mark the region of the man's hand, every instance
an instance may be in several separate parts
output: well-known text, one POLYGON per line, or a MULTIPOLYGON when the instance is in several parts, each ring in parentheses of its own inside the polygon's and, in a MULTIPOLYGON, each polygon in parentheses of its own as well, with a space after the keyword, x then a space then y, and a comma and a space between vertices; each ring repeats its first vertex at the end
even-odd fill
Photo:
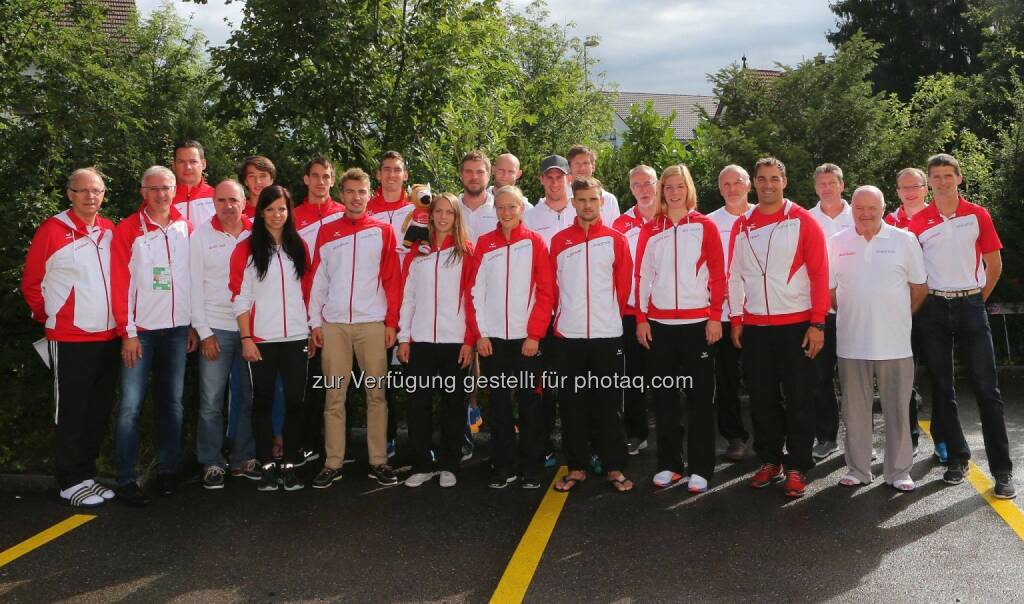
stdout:
POLYGON ((322 327, 316 327, 311 330, 311 335, 310 337, 313 344, 316 348, 323 348, 323 342, 322 327))
POLYGON ((187 333, 187 344, 186 353, 192 353, 197 349, 199 342, 198 334, 194 328, 189 327, 187 333))
POLYGON ((734 347, 738 349, 742 348, 741 340, 742 338, 743 324, 737 320, 731 321, 731 339, 734 347))
POLYGON ((637 323, 636 328, 636 337, 640 345, 644 348, 649 350, 652 337, 650 325, 647 321, 643 323, 637 323))
POLYGON ((142 357, 143 353, 140 341, 138 337, 130 337, 122 340, 122 344, 121 355, 125 368, 132 368, 137 361, 142 357))
POLYGON ((399 361, 404 364, 408 364, 409 360, 410 352, 410 342, 402 342, 398 344, 398 348, 396 354, 399 361))
POLYGON ((477 342, 477 350, 480 356, 484 357, 488 357, 492 355, 493 351, 491 343, 488 337, 480 337, 477 342))
POLYGON ((385 347, 390 348, 395 345, 397 337, 396 329, 393 327, 385 327, 385 347))
POLYGON ((539 349, 539 344, 538 340, 531 338, 526 338, 523 343, 521 350, 521 354, 526 357, 532 357, 536 355, 539 349))
POLYGON ((212 335, 202 340, 200 352, 202 357, 210 361, 214 361, 218 358, 220 350, 219 341, 215 335, 212 335))
POLYGON ((805 354, 812 359, 820 352, 824 345, 824 332, 816 327, 809 327, 802 342, 802 346, 805 350, 805 354))

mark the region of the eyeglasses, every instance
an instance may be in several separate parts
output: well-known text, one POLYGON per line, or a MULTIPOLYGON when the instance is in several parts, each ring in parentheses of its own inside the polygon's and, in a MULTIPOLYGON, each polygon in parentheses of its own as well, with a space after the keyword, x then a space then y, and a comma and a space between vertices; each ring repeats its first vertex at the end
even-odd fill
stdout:
POLYGON ((176 187, 172 186, 150 186, 142 188, 154 192, 165 193, 169 193, 176 187))
POLYGON ((105 194, 105 189, 85 188, 77 189, 72 188, 68 189, 72 192, 77 193, 91 194, 92 195, 99 196, 105 194))

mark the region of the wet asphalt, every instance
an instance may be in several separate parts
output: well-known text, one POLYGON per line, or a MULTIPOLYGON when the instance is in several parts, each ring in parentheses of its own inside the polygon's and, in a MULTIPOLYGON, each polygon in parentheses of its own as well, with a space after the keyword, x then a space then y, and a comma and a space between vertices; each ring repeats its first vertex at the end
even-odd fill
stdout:
MULTIPOLYGON (((912 473, 919 489, 902 495, 880 481, 853 491, 837 485, 845 467, 840 453, 815 467, 806 498, 787 500, 779 487, 751 490, 746 483, 758 464, 752 452, 739 464, 719 464, 709 492, 695 497, 680 488, 657 492, 648 483, 656 467, 652 448, 633 458, 627 474, 638 483, 635 494, 615 494, 603 480, 593 476, 570 494, 524 599, 529 602, 775 601, 1024 602, 1024 543, 968 483, 950 487, 941 482, 942 467, 931 460, 931 442, 925 436, 912 473)), ((339 601, 360 602, 481 602, 489 600, 546 490, 488 489, 486 449, 480 446, 452 489, 441 489, 435 481, 417 489, 380 486, 366 476, 365 461, 345 466, 345 477, 327 490, 259 493, 251 481, 231 478, 223 491, 205 491, 196 481, 140 510, 113 502, 96 510, 96 519, 0 568, 0 601, 253 602, 339 601)), ((0 550, 9 548, 73 514, 50 493, 0 492, 0 550)), ((1024 372, 1001 375, 1013 461, 1024 465, 1024 372)), ((976 409, 968 387, 960 385, 961 414, 978 465, 987 472, 976 409)), ((876 431, 876 447, 881 448, 881 430, 876 431)))

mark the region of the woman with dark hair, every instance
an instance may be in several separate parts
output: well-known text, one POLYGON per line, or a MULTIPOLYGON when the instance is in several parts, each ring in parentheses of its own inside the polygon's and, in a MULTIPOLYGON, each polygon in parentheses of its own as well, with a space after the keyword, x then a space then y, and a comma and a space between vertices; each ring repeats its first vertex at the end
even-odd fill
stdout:
POLYGON ((432 198, 428 208, 428 242, 406 255, 403 264, 404 290, 399 318, 398 359, 407 365, 406 373, 409 377, 407 407, 409 444, 413 458, 413 473, 404 481, 407 487, 419 487, 436 475, 431 454, 433 429, 432 412, 434 392, 441 393, 440 422, 441 439, 438 460, 440 487, 454 487, 461 459, 461 448, 467 411, 464 382, 474 358, 475 337, 471 329, 467 329, 464 299, 470 285, 473 245, 469 242, 462 208, 453 194, 443 193, 432 198))
POLYGON ((305 416, 304 401, 308 355, 307 310, 302 281, 309 265, 309 252, 294 226, 292 201, 287 189, 278 185, 272 185, 263 189, 258 199, 251 237, 236 247, 231 260, 230 286, 242 344, 242 355, 248 364, 253 393, 253 423, 258 457, 263 465, 262 476, 257 489, 263 491, 303 489, 304 485, 295 472, 294 464, 300 462, 300 431, 305 416), (279 375, 283 383, 286 409, 283 458, 273 457, 273 434, 271 413, 276 381, 279 375))

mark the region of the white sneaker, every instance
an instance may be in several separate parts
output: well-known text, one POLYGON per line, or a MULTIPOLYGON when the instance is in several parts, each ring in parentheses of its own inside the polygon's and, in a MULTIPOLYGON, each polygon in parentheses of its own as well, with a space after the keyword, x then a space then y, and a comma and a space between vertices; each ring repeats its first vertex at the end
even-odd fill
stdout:
POLYGON ((441 471, 440 474, 439 483, 441 487, 446 488, 454 487, 457 482, 456 476, 452 472, 448 471, 441 471))
POLYGON ((434 472, 428 472, 424 473, 415 473, 406 478, 404 482, 405 486, 414 488, 421 486, 432 479, 437 474, 434 472))
POLYGON ((664 470, 655 474, 652 481, 655 487, 666 488, 677 485, 685 481, 685 478, 679 474, 669 470, 664 470))
POLYGON ((696 474, 691 474, 688 481, 688 491, 691 493, 702 493, 707 491, 708 483, 706 479, 696 474))

